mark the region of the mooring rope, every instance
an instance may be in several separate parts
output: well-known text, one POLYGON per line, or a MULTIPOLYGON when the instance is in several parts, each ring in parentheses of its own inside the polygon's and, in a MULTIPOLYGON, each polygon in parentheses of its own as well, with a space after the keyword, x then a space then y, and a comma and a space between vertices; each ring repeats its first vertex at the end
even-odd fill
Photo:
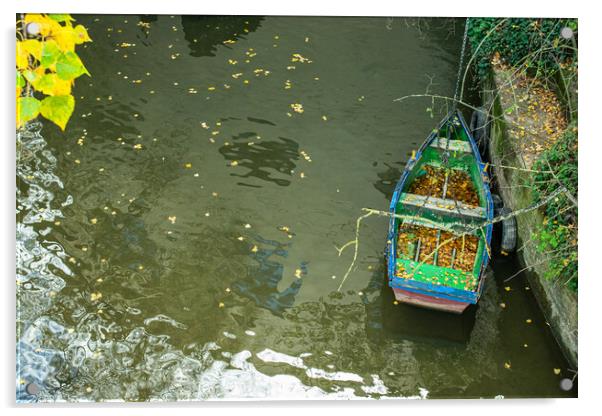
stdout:
POLYGON ((456 109, 458 100, 461 101, 462 97, 463 91, 460 91, 460 82, 464 60, 468 34, 468 30, 470 18, 466 18, 463 38, 459 65, 455 90, 453 103, 453 107, 452 111, 456 109), (460 96, 458 97, 459 92, 460 96))

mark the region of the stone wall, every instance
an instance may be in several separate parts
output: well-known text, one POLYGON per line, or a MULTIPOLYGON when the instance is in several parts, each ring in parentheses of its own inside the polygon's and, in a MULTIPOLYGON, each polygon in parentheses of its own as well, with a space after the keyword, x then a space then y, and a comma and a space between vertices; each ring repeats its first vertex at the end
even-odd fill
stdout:
MULTIPOLYGON (((527 272, 527 277, 536 298, 564 354, 576 371, 578 363, 578 308, 577 295, 560 282, 544 278, 547 267, 532 238, 544 218, 539 209, 521 215, 517 216, 518 234, 517 254, 523 267, 530 266, 527 272)), ((506 206, 513 210, 526 207, 532 204, 531 187, 531 172, 499 167, 506 166, 525 168, 524 161, 517 146, 518 138, 512 136, 497 92, 495 71, 493 72, 482 93, 483 103, 491 112, 490 141, 489 152, 494 174, 497 180, 498 190, 506 206)))

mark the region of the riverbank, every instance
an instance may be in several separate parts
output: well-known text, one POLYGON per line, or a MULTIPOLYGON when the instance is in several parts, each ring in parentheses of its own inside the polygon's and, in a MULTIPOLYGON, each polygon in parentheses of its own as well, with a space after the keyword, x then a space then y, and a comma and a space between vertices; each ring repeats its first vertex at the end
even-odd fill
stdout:
MULTIPOLYGON (((489 155, 497 188, 506 206, 514 211, 532 205, 533 195, 535 162, 542 153, 556 143, 568 127, 555 94, 543 85, 525 76, 517 73, 494 59, 489 76, 483 84, 482 96, 483 106, 490 111, 489 140, 489 155)), ((548 278, 550 266, 547 256, 539 250, 537 237, 547 220, 541 210, 535 210, 517 216, 518 233, 517 256, 526 273, 530 285, 552 331, 568 361, 577 371, 578 361, 578 298, 576 292, 559 279, 548 278)))

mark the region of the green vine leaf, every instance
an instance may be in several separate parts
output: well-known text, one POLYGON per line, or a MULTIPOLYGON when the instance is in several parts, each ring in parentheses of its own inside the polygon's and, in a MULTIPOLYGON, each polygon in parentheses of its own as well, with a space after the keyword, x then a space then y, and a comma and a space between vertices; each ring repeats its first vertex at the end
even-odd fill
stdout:
POLYGON ((35 89, 45 94, 49 95, 53 95, 52 92, 54 89, 56 82, 56 74, 45 74, 32 83, 35 89))
POLYGON ((69 119, 74 109, 75 101, 72 95, 65 95, 61 96, 48 96, 41 101, 40 112, 43 116, 57 125, 63 130, 64 130, 69 119))
POLYGON ((63 80, 58 77, 56 73, 49 73, 43 75, 35 80, 32 84, 35 89, 47 95, 56 96, 69 95, 71 92, 71 84, 74 82, 70 80, 63 80))
POLYGON ((49 14, 48 17, 55 21, 60 22, 58 23, 66 22, 68 23, 74 20, 69 14, 49 14))
POLYGON ((46 40, 43 45, 41 54, 40 65, 44 68, 49 68, 54 65, 62 54, 62 53, 56 42, 53 40, 46 40))
POLYGON ((20 88, 21 88, 25 87, 26 83, 26 82, 21 72, 17 71, 16 76, 16 86, 20 88))
POLYGON ((77 54, 71 51, 61 54, 56 63, 56 72, 59 78, 66 80, 71 80, 76 78, 83 74, 89 74, 77 54))
POLYGON ((31 70, 26 70, 22 72, 23 76, 28 82, 32 84, 35 83, 38 78, 38 74, 35 72, 31 70))
POLYGON ((87 31, 84 26, 80 25, 78 25, 74 27, 74 32, 76 40, 76 43, 79 44, 86 42, 90 42, 92 41, 87 32, 87 31))
POLYGON ((28 121, 34 119, 39 114, 41 105, 40 101, 33 97, 18 97, 17 100, 17 126, 21 126, 28 121))

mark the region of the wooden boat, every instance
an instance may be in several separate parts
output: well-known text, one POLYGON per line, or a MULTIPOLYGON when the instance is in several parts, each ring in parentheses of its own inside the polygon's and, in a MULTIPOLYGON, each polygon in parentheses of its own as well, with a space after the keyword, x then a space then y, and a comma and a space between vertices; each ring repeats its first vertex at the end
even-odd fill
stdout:
POLYGON ((423 307, 461 314, 469 305, 477 303, 483 290, 484 274, 491 256, 492 219, 495 211, 490 190, 487 169, 480 156, 478 148, 464 119, 458 110, 453 110, 430 134, 420 148, 409 160, 395 189, 390 206, 390 212, 396 215, 390 219, 386 253, 388 281, 397 301, 423 307))

